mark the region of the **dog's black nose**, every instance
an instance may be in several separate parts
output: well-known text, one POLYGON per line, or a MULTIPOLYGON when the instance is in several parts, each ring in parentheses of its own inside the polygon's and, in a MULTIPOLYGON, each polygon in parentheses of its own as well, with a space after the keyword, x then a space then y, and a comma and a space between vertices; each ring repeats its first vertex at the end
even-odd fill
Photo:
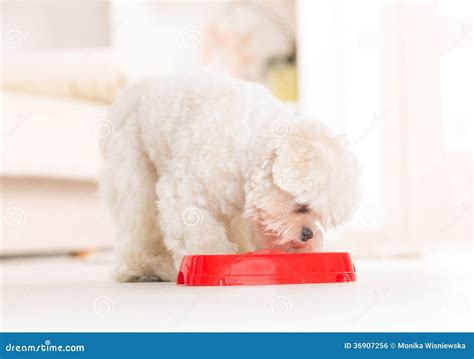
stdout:
POLYGON ((313 233, 310 228, 304 227, 303 228, 301 234, 301 241, 305 242, 312 238, 313 237, 313 233))

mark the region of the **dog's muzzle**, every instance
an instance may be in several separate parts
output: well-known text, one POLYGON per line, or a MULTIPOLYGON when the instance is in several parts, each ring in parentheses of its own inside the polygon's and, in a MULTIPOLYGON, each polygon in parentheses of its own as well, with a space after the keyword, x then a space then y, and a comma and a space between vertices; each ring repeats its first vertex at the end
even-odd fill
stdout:
POLYGON ((313 238, 313 234, 312 230, 306 227, 303 227, 302 232, 301 230, 300 240, 304 242, 308 241, 309 239, 313 238))

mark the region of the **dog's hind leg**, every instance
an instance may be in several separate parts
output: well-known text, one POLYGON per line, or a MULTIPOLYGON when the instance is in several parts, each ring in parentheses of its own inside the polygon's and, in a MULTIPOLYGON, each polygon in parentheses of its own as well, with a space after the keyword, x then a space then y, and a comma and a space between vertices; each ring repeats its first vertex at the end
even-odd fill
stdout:
POLYGON ((125 121, 120 128, 116 128, 112 136, 108 140, 104 153, 105 158, 103 172, 100 179, 100 191, 108 206, 115 226, 117 239, 115 251, 118 262, 115 271, 116 279, 120 281, 141 281, 174 280, 177 274, 173 266, 171 255, 163 244, 162 235, 157 222, 157 209, 155 203, 155 185, 157 178, 156 170, 142 149, 136 134, 136 121, 125 121))
POLYGON ((164 236, 164 243, 173 256, 175 268, 178 269, 183 256, 189 254, 229 254, 237 252, 237 245, 228 241, 224 225, 210 211, 206 201, 206 195, 200 194, 191 176, 184 174, 179 176, 179 169, 175 169, 173 174, 161 176, 156 187, 159 222, 164 236), (190 182, 186 182, 188 178, 190 182))

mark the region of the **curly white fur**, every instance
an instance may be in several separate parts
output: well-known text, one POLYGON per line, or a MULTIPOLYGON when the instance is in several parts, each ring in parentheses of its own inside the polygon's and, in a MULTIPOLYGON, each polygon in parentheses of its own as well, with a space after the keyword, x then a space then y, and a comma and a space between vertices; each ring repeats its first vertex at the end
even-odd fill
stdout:
POLYGON ((211 73, 203 72, 176 77, 143 81, 123 91, 112 106, 110 116, 115 131, 101 142, 105 165, 100 180, 100 189, 115 222, 117 233, 117 279, 122 281, 145 280, 175 280, 182 255, 205 253, 232 253, 270 247, 290 251, 319 250, 322 242, 321 228, 333 227, 347 219, 356 203, 357 164, 341 139, 335 137, 318 121, 299 120, 262 86, 211 73), (313 233, 312 239, 301 241, 303 228, 313 233))

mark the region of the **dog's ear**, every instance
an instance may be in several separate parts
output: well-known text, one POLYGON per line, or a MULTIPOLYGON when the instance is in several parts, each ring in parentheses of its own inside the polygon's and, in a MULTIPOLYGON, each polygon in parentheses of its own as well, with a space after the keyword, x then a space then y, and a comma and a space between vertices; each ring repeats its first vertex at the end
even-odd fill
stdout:
POLYGON ((302 140, 301 141, 296 138, 288 138, 286 142, 281 143, 280 147, 275 150, 271 170, 272 179, 274 184, 282 190, 296 197, 313 190, 314 182, 317 178, 316 167, 324 166, 325 156, 318 156, 315 147, 302 140))
POLYGON ((342 140, 333 135, 329 129, 323 124, 315 120, 308 119, 304 119, 294 124, 290 133, 280 143, 275 152, 272 168, 273 183, 281 189, 289 193, 301 201, 307 202, 311 202, 315 197, 319 197, 321 192, 325 191, 334 177, 338 177, 335 171, 337 167, 336 163, 340 160, 341 154, 345 149, 342 140))
POLYGON ((347 219, 357 203, 358 195, 357 181, 358 175, 358 167, 357 162, 342 138, 333 135, 328 128, 317 122, 310 123, 302 122, 295 125, 298 127, 288 136, 284 139, 276 149, 272 167, 272 179, 274 184, 295 197, 295 201, 308 204, 323 217, 322 221, 326 227, 335 225, 347 219))
POLYGON ((252 167, 250 176, 244 185, 245 195, 245 216, 250 218, 255 217, 255 211, 258 207, 264 197, 271 191, 273 184, 271 171, 276 155, 276 151, 271 148, 267 148, 260 159, 255 166, 252 167))

